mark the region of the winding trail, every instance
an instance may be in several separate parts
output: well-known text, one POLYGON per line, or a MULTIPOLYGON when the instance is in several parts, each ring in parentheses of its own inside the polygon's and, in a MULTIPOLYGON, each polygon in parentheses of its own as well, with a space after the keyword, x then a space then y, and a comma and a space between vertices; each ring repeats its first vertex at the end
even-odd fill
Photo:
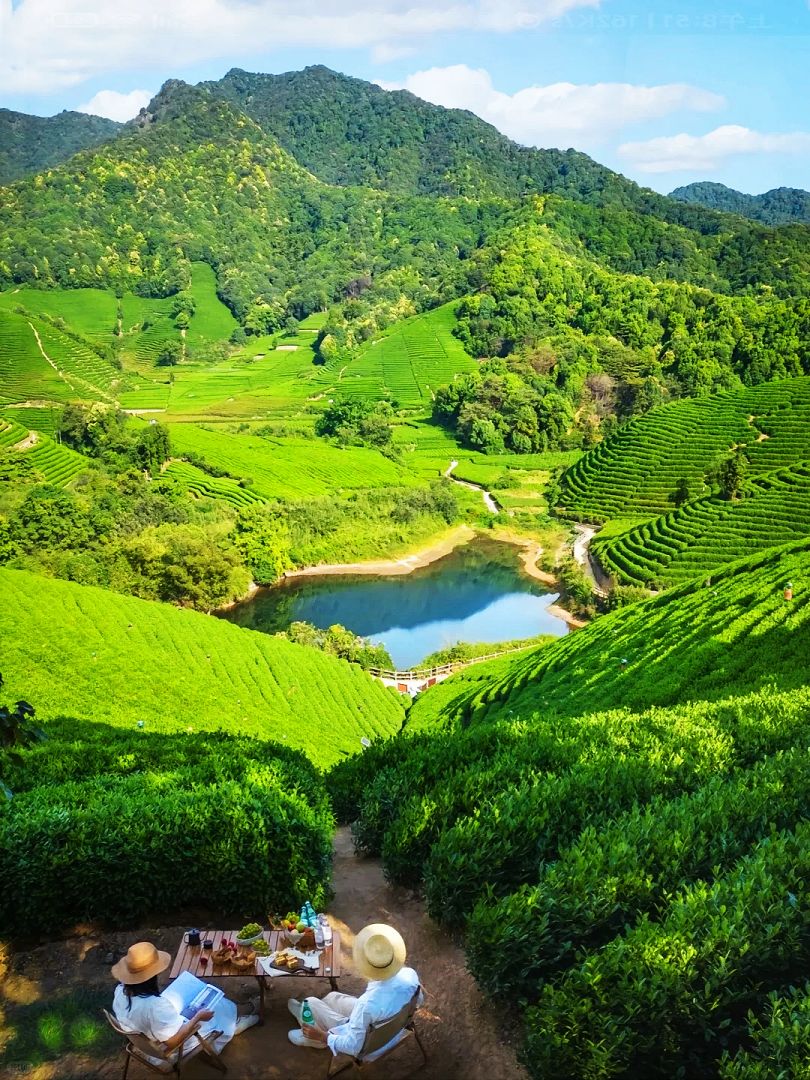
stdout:
POLYGON ((598 530, 592 526, 578 523, 574 527, 577 535, 573 545, 572 552, 574 560, 581 566, 592 583, 596 593, 605 598, 609 592, 608 582, 606 576, 590 551, 591 542, 598 530))
POLYGON ((499 513, 499 507, 497 503, 490 493, 480 485, 475 483, 461 480, 451 475, 460 462, 453 460, 445 471, 443 475, 454 483, 469 489, 479 491, 482 495, 485 506, 490 513, 495 515, 499 513))

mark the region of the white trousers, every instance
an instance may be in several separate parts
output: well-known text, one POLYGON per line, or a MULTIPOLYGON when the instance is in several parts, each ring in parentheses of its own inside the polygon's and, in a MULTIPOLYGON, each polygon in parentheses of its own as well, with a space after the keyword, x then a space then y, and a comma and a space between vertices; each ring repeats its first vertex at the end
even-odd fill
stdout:
POLYGON ((311 1009, 316 1027, 325 1032, 345 1021, 351 1014, 357 1001, 356 997, 334 991, 329 993, 322 999, 315 997, 308 997, 307 1000, 311 1009))

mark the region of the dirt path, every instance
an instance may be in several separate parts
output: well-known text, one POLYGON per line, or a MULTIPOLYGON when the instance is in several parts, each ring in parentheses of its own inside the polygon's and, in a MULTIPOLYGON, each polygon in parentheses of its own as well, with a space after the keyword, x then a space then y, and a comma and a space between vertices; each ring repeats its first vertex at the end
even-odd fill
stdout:
MULTIPOLYGON (((338 830, 334 843, 334 900, 329 912, 333 925, 339 928, 348 958, 354 933, 370 921, 385 921, 397 926, 408 944, 410 962, 418 972, 428 993, 417 1020, 428 1057, 427 1066, 415 1074, 424 1080, 527 1080, 510 1047, 501 1037, 492 1014, 466 970, 463 953, 426 916, 420 902, 408 892, 387 885, 378 860, 355 858, 348 828, 338 830)), ((8 974, 0 982, 0 1034, 15 1038, 18 1025, 25 1024, 29 1061, 15 1054, 7 1068, 0 1053, 0 1078, 25 1080, 118 1080, 123 1064, 120 1041, 104 1032, 105 1046, 82 1052, 42 1053, 48 1043, 47 1017, 57 1017, 68 1002, 78 1003, 88 1016, 100 1017, 100 1008, 112 998, 113 982, 109 974, 110 954, 119 957, 132 942, 146 938, 172 953, 185 927, 178 926, 103 935, 87 927, 81 935, 12 956, 8 974)), ((292 1022, 286 1008, 287 996, 326 993, 323 982, 298 978, 274 980, 269 990, 266 1022, 237 1038, 225 1049, 224 1060, 232 1080, 322 1080, 327 1062, 324 1051, 294 1048, 286 1037, 292 1022)), ((369 1080, 405 1080, 420 1059, 414 1044, 402 1047, 378 1066, 368 1068, 369 1080)), ((230 997, 241 1004, 257 993, 254 979, 234 977, 219 981, 230 997)), ((210 1080, 214 1073, 197 1059, 182 1071, 186 1080, 210 1080)), ((348 974, 341 978, 341 989, 348 993, 361 993, 364 983, 348 974)), ((129 1080, 145 1080, 154 1074, 136 1064, 129 1069, 129 1080)))
POLYGON ((576 535, 572 551, 574 560, 581 566, 593 584, 596 592, 603 597, 608 595, 608 589, 604 574, 594 559, 590 551, 590 544, 598 530, 592 526, 578 523, 575 527, 576 535))
POLYGON ((455 478, 452 474, 459 463, 457 460, 453 460, 445 471, 444 476, 450 479, 452 482, 469 489, 479 491, 482 495, 485 507, 491 514, 495 515, 499 513, 499 509, 498 505, 490 493, 480 485, 455 478))
POLYGON ((30 431, 28 435, 10 448, 17 451, 24 451, 31 448, 39 442, 40 437, 38 432, 34 431, 30 431))

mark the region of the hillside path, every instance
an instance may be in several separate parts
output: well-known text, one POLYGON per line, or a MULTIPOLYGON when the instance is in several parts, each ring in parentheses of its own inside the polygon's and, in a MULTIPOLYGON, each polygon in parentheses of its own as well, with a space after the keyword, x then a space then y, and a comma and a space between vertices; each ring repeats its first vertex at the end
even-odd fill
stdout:
POLYGON ((473 490, 479 491, 482 495, 486 509, 492 514, 499 514, 499 509, 498 505, 490 493, 480 485, 470 482, 461 480, 452 475, 453 472, 460 462, 453 460, 445 471, 444 476, 460 486, 473 490))
MULTIPOLYGON (((406 941, 410 962, 418 972, 426 991, 426 1000, 416 1019, 429 1060, 424 1068, 413 1072, 420 1059, 413 1041, 368 1070, 368 1080, 405 1080, 413 1075, 421 1080, 529 1080, 466 968, 463 951, 426 915, 421 901, 408 891, 388 885, 379 860, 355 857, 349 828, 339 828, 333 844, 333 884, 336 896, 329 908, 330 921, 340 930, 344 951, 344 970, 348 970, 353 934, 367 923, 382 921, 396 926, 406 941)), ((85 926, 75 936, 14 954, 9 975, 0 982, 0 1002, 29 1003, 36 1017, 42 1015, 40 1002, 75 996, 86 1001, 89 994, 106 1006, 115 988, 109 972, 110 952, 117 958, 135 941, 147 939, 173 954, 186 927, 215 925, 202 912, 188 912, 185 925, 136 928, 124 933, 109 933, 85 926)), ((230 1042, 222 1057, 233 1080, 323 1080, 327 1061, 324 1051, 294 1048, 286 1037, 293 1022, 286 1008, 287 996, 324 995, 329 988, 321 981, 300 978, 274 980, 268 989, 266 1021, 230 1042)), ((121 1051, 115 1043, 111 1053, 68 1053, 37 1067, 13 1066, 14 1080, 120 1080, 122 1065, 121 1051)), ((233 1000, 243 1004, 256 994, 255 979, 233 977, 218 981, 233 1000)), ((184 1080, 209 1080, 217 1075, 197 1057, 183 1071, 184 1080)), ((340 982, 341 991, 358 995, 366 985, 353 975, 343 975, 340 982)), ((127 1080, 147 1080, 155 1074, 133 1062, 127 1080)), ((11 1076, 0 1064, 0 1077, 11 1076)))
POLYGON ((591 541, 598 530, 592 526, 583 524, 575 524, 576 535, 572 550, 573 558, 582 568, 592 583, 597 594, 606 597, 609 591, 605 576, 591 553, 590 548, 591 541))

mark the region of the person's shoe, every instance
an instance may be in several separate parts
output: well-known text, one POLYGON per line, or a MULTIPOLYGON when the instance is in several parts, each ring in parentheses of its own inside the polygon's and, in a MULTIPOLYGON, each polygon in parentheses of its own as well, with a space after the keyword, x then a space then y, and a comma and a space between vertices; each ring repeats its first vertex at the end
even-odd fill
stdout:
POLYGON ((326 1044, 309 1038, 299 1029, 295 1029, 288 1032, 288 1039, 294 1045, 304 1047, 308 1047, 322 1050, 327 1048, 326 1044))
POLYGON ((237 1035, 260 1022, 260 1016, 256 1013, 250 1013, 252 1014, 242 1016, 237 1019, 235 1027, 234 1034, 237 1035))
POLYGON ((302 1002, 294 998, 290 998, 287 1002, 288 1011, 290 1012, 297 1022, 301 1023, 302 1002))

